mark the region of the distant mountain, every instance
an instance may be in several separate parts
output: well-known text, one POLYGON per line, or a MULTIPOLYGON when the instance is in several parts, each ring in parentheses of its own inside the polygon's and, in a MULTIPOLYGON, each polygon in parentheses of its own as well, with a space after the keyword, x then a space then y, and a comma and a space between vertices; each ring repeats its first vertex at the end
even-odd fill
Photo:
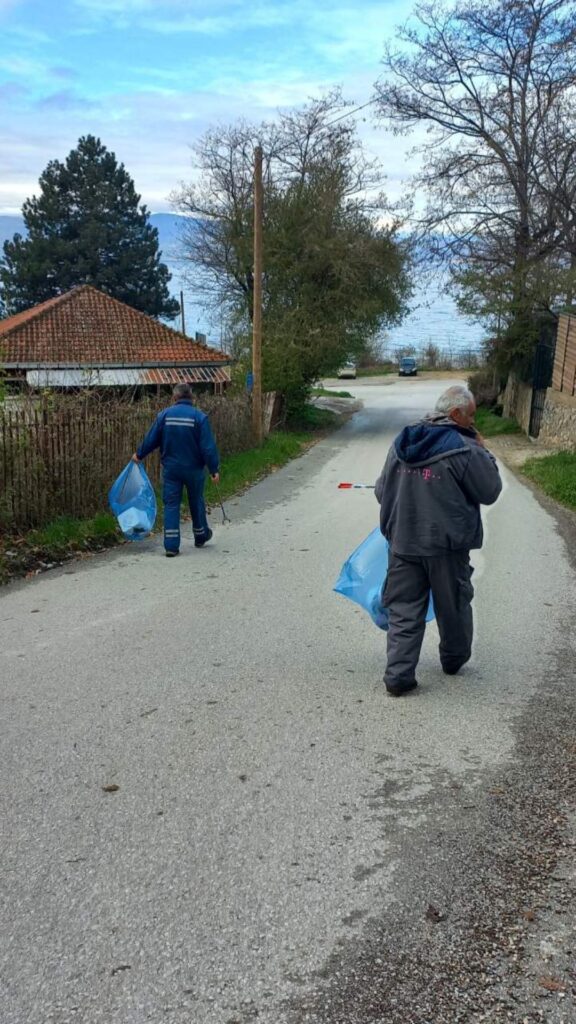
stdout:
MULTIPOLYGON (((475 348, 481 340, 484 333, 479 325, 466 320, 459 312, 453 300, 439 284, 425 289, 416 282, 416 293, 412 300, 413 312, 397 327, 390 329, 387 333, 391 352, 396 346, 413 345, 419 348, 431 342, 443 348, 451 347, 456 351, 465 348, 475 348)), ((181 255, 181 237, 184 227, 190 228, 190 219, 177 214, 165 213, 154 213, 150 218, 152 225, 157 228, 162 258, 173 276, 169 286, 172 295, 179 300, 181 290, 184 294, 186 331, 193 335, 196 330, 203 332, 217 344, 215 339, 221 334, 221 326, 217 316, 211 315, 204 307, 201 293, 190 281, 194 271, 181 255)), ((25 234, 23 218, 13 215, 0 215, 0 250, 4 241, 13 237, 16 232, 25 234)), ((174 327, 178 328, 180 317, 171 322, 174 327)))
MULTIPOLYGON (((177 214, 158 213, 150 215, 150 222, 158 231, 162 260, 168 267, 173 277, 169 286, 172 295, 180 300, 180 291, 183 291, 186 317, 186 329, 189 334, 193 334, 197 330, 214 337, 214 325, 204 309, 200 300, 185 278, 186 265, 180 257, 180 240, 184 224, 189 228, 189 219, 177 214)), ((2 215, 0 217, 0 256, 4 241, 12 239, 15 233, 26 234, 23 218, 17 215, 2 215)), ((170 324, 178 329, 179 317, 170 324)))
POLYGON ((4 241, 11 239, 15 233, 26 234, 23 218, 17 215, 0 215, 0 247, 4 245, 4 241))
MULTIPOLYGON (((151 215, 150 222, 158 230, 160 247, 166 259, 175 258, 176 256, 183 227, 188 223, 189 219, 177 214, 158 213, 151 215)), ((6 240, 12 238, 15 233, 26 234, 23 218, 18 215, 0 215, 0 246, 6 240)))
POLYGON ((188 219, 180 215, 163 213, 159 213, 150 215, 150 223, 157 229, 159 237, 159 245, 165 260, 173 259, 177 258, 179 249, 181 244, 181 238, 188 219))

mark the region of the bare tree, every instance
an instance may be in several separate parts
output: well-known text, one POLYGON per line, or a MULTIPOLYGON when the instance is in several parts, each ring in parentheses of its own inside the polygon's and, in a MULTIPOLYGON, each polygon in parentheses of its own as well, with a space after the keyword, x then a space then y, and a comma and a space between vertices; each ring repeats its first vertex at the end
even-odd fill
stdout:
POLYGON ((510 340, 510 351, 517 352, 513 334, 524 335, 533 310, 548 306, 559 289, 558 267, 566 260, 576 233, 573 210, 576 182, 573 166, 576 140, 573 129, 572 89, 576 81, 576 14, 573 0, 462 0, 452 5, 424 2, 415 7, 416 24, 405 26, 399 33, 400 48, 389 46, 382 61, 387 72, 375 87, 379 112, 399 131, 409 131, 419 124, 428 128, 427 160, 413 185, 425 189, 429 202, 418 226, 428 237, 433 255, 449 264, 455 282, 462 287, 465 307, 505 326, 510 340))
POLYGON ((441 355, 440 348, 430 340, 422 354, 423 359, 428 369, 432 370, 436 369, 441 355))

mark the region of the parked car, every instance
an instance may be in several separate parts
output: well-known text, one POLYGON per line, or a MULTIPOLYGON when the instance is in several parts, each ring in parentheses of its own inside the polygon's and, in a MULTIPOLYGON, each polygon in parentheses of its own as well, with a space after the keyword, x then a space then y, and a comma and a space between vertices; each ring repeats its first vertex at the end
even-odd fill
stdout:
POLYGON ((349 361, 339 370, 337 375, 339 379, 355 379, 357 375, 356 363, 349 361))
POLYGON ((400 360, 399 367, 399 376, 416 376, 418 371, 416 360, 411 357, 405 357, 400 360))

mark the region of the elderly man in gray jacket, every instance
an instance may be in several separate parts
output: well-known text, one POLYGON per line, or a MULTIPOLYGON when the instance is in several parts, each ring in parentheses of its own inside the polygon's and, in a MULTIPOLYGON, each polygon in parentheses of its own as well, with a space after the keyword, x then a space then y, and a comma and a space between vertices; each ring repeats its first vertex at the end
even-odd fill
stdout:
POLYGON ((435 412, 416 424, 405 428, 394 441, 383 470, 374 488, 381 508, 380 521, 382 532, 389 542, 389 568, 382 601, 389 614, 387 665, 384 679, 388 693, 393 696, 401 696, 418 686, 415 676, 425 629, 425 618, 431 590, 440 637, 440 660, 445 674, 456 674, 471 656, 473 625, 471 603, 474 594, 469 552, 482 546, 483 536, 480 506, 493 504, 500 494, 502 485, 496 462, 473 425, 476 408, 474 395, 462 386, 452 386, 438 399, 435 412))

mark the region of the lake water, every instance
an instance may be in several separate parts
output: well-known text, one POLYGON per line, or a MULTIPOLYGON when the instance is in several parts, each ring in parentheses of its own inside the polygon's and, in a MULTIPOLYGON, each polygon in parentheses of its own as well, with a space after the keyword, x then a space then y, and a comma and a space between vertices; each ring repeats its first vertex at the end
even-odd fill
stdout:
MULTIPOLYGON (((425 288, 417 288, 411 303, 413 310, 399 326, 392 329, 386 333, 388 351, 392 354, 397 347, 411 345, 421 349, 431 342, 443 349, 451 349, 455 352, 477 348, 485 332, 476 324, 469 322, 460 313, 442 283, 438 283, 425 288)), ((193 336, 196 331, 206 334, 212 344, 219 346, 224 331, 218 315, 211 314, 205 309, 198 293, 185 279, 185 265, 177 257, 182 226, 182 218, 175 214, 158 213, 151 216, 151 223, 158 229, 160 246, 164 259, 173 275, 169 288, 179 300, 180 289, 184 291, 185 320, 187 333, 193 336)), ((16 230, 25 233, 22 217, 10 216, 0 216, 0 244, 6 238, 11 238, 16 230)), ((178 319, 170 325, 179 328, 180 324, 178 319)))
MULTIPOLYGON (((412 311, 401 324, 386 331, 386 351, 393 355, 396 347, 415 346, 418 351, 432 342, 442 349, 458 352, 478 349, 485 334, 484 330, 477 324, 469 321, 460 314, 452 298, 436 286, 416 291, 411 301, 412 311)), ((205 333, 213 344, 219 345, 223 330, 218 318, 204 309, 199 295, 182 279, 179 264, 167 261, 173 274, 172 289, 179 298, 180 287, 184 292, 185 320, 188 335, 196 330, 205 333)), ((173 326, 180 326, 177 319, 173 326)))

